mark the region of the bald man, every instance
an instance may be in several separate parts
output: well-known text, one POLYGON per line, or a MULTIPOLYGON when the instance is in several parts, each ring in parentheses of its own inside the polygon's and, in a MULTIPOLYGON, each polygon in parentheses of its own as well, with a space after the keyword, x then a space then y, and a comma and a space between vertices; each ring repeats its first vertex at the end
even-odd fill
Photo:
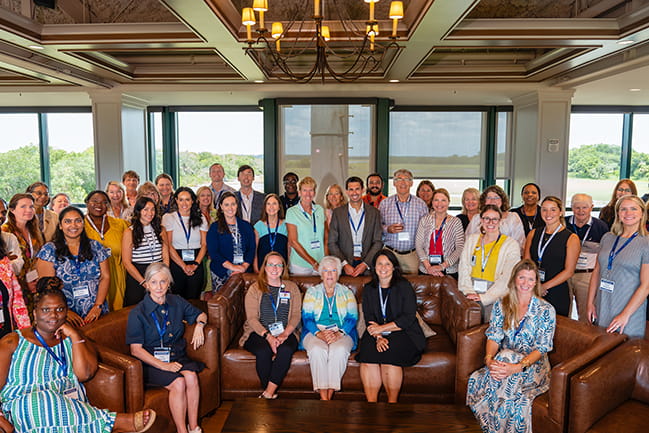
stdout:
POLYGON ((575 272, 572 277, 568 280, 571 294, 576 299, 579 320, 587 322, 587 304, 588 290, 590 278, 595 265, 600 247, 600 241, 603 235, 608 231, 608 225, 598 218, 590 216, 593 208, 592 197, 586 194, 576 194, 572 197, 571 204, 573 215, 567 218, 567 228, 578 236, 582 245, 575 272))

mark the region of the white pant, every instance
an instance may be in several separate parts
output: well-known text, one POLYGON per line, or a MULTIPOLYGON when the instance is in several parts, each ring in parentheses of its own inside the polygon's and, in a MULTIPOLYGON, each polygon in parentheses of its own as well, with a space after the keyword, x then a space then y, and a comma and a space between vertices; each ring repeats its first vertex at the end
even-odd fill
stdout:
POLYGON ((332 389, 339 392, 341 385, 341 379, 344 374, 347 367, 347 362, 354 342, 350 336, 345 335, 330 345, 329 345, 309 332, 304 339, 303 344, 308 354, 314 390, 332 389))
POLYGON ((289 272, 291 275, 300 276, 318 276, 319 274, 311 267, 307 268, 292 264, 290 264, 289 268, 289 272))

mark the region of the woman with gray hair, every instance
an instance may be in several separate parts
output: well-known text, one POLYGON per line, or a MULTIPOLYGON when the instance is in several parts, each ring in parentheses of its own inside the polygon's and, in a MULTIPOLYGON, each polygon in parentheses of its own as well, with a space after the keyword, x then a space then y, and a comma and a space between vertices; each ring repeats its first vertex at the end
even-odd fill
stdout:
POLYGON ((338 282, 342 267, 340 259, 333 256, 325 256, 319 264, 319 273, 322 279, 322 283, 308 289, 303 300, 302 309, 302 316, 303 326, 301 340, 301 345, 307 352, 310 363, 314 390, 319 392, 321 400, 330 400, 334 392, 341 389, 341 379, 347 367, 347 361, 351 351, 356 347, 358 338, 356 328, 356 323, 358 319, 358 311, 356 298, 351 290, 338 282))

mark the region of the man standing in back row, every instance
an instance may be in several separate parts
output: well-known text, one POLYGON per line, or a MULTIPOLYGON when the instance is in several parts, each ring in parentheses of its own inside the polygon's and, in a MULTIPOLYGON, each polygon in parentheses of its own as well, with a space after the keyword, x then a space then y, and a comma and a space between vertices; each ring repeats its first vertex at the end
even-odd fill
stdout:
POLYGON ((264 194, 253 190, 252 186, 253 184, 255 175, 252 167, 248 165, 241 165, 238 170, 237 175, 241 186, 239 191, 235 193, 239 202, 237 214, 239 217, 253 225, 261 218, 264 199, 264 194))
POLYGON ((420 219, 428 213, 428 207, 422 199, 410 194, 410 190, 413 184, 413 175, 408 169, 395 170, 393 182, 396 189, 396 194, 384 199, 379 206, 382 222, 385 247, 394 251, 404 274, 417 274, 419 261, 415 248, 415 237, 420 219))
POLYGON ((223 192, 227 191, 235 193, 235 189, 224 183, 225 172, 223 166, 219 163, 215 163, 210 166, 209 171, 209 175, 211 179, 210 190, 211 188, 214 199, 214 207, 217 208, 218 206, 218 202, 223 192))
POLYGON ((297 184, 299 180, 298 175, 292 172, 287 172, 283 177, 283 184, 285 193, 280 196, 281 203, 284 209, 284 215, 288 209, 298 203, 300 199, 298 192, 297 184))
POLYGON ((346 188, 349 201, 348 206, 341 206, 333 210, 332 218, 330 222, 328 244, 330 254, 337 257, 342 261, 344 274, 352 276, 367 274, 374 255, 383 248, 381 219, 379 211, 362 200, 363 188, 363 182, 361 178, 354 176, 346 179, 346 188))
POLYGON ((362 198, 365 203, 369 204, 378 209, 380 204, 386 197, 382 192, 383 188, 383 179, 379 173, 372 173, 366 178, 367 184, 367 194, 362 197, 362 198))

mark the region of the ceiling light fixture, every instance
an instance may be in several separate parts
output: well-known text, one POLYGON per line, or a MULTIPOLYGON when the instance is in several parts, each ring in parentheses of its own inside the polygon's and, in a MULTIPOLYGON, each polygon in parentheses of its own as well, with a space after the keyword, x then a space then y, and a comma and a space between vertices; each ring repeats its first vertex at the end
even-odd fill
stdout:
POLYGON ((386 38, 380 29, 381 23, 374 16, 375 4, 380 0, 356 0, 369 4, 369 19, 364 22, 352 19, 340 0, 313 0, 312 7, 310 2, 301 0, 302 6, 295 2, 294 8, 287 8, 293 14, 288 20, 273 22, 269 31, 266 27, 265 14, 269 11, 268 0, 253 0, 253 6, 242 9, 242 24, 246 27, 247 45, 245 50, 262 70, 267 77, 306 84, 317 77, 324 83, 328 77, 339 82, 349 82, 364 78, 381 76, 396 57, 397 53, 403 48, 396 41, 398 37, 398 21, 404 17, 402 1, 392 1, 390 5, 389 17, 392 21, 392 34, 386 38), (252 27, 258 24, 254 12, 259 14, 258 26, 255 30, 258 36, 253 38, 252 27))
POLYGON ((623 39, 625 40, 621 40, 617 41, 617 44, 620 45, 627 45, 634 44, 635 42, 634 40, 630 39, 623 39))
POLYGON ((638 92, 642 90, 639 88, 630 88, 629 91, 632 92, 638 92))
POLYGON ((43 46, 37 45, 28 45, 28 48, 36 50, 43 50, 44 48, 43 46))

